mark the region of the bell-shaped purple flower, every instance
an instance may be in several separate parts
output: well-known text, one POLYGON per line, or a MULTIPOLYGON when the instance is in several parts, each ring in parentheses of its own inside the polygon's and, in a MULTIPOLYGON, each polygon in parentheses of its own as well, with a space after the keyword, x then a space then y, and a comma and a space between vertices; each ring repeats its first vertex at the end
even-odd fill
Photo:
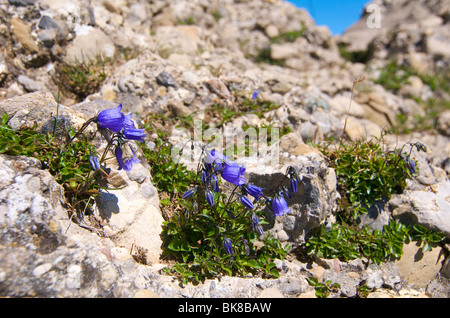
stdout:
POLYGON ((210 167, 214 168, 215 171, 221 171, 223 167, 223 163, 224 163, 228 162, 228 158, 218 151, 214 150, 211 150, 207 155, 205 158, 205 163, 210 169, 210 167))
POLYGON ((247 184, 245 185, 244 186, 244 191, 248 194, 255 198, 255 199, 259 199, 259 198, 264 196, 262 192, 265 189, 263 188, 259 188, 258 186, 251 184, 247 184))
POLYGON ((129 128, 125 128, 127 129, 124 129, 123 134, 124 135, 126 139, 137 140, 142 142, 144 137, 146 136, 144 129, 129 128))
POLYGON ((124 117, 123 128, 126 129, 135 128, 135 124, 133 120, 130 118, 132 118, 132 114, 130 113, 129 115, 125 116, 124 117))
POLYGON ((251 210, 254 208, 254 205, 251 201, 247 196, 242 196, 244 195, 240 196, 240 202, 246 207, 251 210))
POLYGON ((119 165, 119 170, 121 170, 126 167, 125 166, 122 156, 123 156, 123 153, 120 147, 116 147, 115 150, 115 154, 117 161, 119 165))
POLYGON ((406 156, 405 159, 406 165, 411 174, 417 173, 416 172, 416 166, 415 161, 408 156, 406 156))
POLYGON ((100 169, 100 165, 99 160, 96 156, 92 155, 91 154, 89 158, 90 164, 91 166, 94 171, 96 171, 100 169))
POLYGON ((205 192, 205 198, 208 204, 212 207, 214 207, 214 196, 213 192, 209 189, 206 189, 205 192))
POLYGON ((279 195, 275 197, 272 202, 272 207, 273 215, 276 216, 281 216, 291 211, 288 207, 287 203, 283 196, 279 195))
POLYGON ((259 90, 254 90, 251 98, 253 101, 256 100, 259 94, 259 90))
POLYGON ((107 109, 100 112, 97 117, 97 123, 99 127, 111 129, 110 130, 118 133, 124 127, 125 115, 121 112, 122 108, 122 104, 120 104, 115 108, 111 109, 107 109))
POLYGON ((211 187, 214 192, 219 192, 220 190, 218 182, 216 175, 212 175, 211 178, 210 183, 211 187))
POLYGON ((295 178, 290 179, 290 189, 292 193, 297 193, 298 191, 298 179, 294 177, 295 178))
POLYGON ((203 169, 201 173, 201 176, 202 184, 205 185, 207 181, 207 173, 205 169, 203 169))
POLYGON ((257 216, 253 213, 252 212, 251 219, 251 223, 253 230, 254 230, 259 234, 261 235, 264 234, 264 231, 259 223, 259 220, 257 216))
POLYGON ((226 237, 224 237, 223 240, 223 246, 225 250, 226 253, 230 255, 234 255, 232 243, 230 239, 226 237))
POLYGON ((223 179, 231 183, 239 186, 244 184, 245 182, 244 174, 246 169, 242 166, 240 166, 234 162, 230 162, 225 164, 221 174, 223 179))
POLYGON ((133 165, 141 162, 140 161, 140 160, 134 156, 134 153, 132 149, 130 147, 132 154, 132 156, 124 161, 123 158, 123 153, 120 147, 116 147, 115 150, 115 155, 119 166, 118 170, 120 170, 124 169, 125 171, 129 171, 131 170, 133 165))
POLYGON ((138 158, 134 157, 131 158, 126 160, 125 162, 125 166, 124 170, 126 171, 130 171, 132 169, 133 165, 140 163, 140 160, 138 158))

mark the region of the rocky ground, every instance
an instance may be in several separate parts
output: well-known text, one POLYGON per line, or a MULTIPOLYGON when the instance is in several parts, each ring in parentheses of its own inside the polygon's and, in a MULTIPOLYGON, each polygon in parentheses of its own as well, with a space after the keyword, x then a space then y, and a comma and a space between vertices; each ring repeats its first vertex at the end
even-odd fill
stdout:
MULTIPOLYGON (((410 141, 421 141, 430 151, 413 154, 419 165, 419 175, 408 183, 406 191, 392 199, 382 217, 415 218, 418 223, 440 231, 450 238, 450 115, 448 86, 450 57, 449 42, 450 5, 445 1, 373 1, 381 8, 382 28, 367 29, 367 13, 341 37, 333 37, 327 27, 317 26, 307 12, 279 0, 150 1, 132 0, 51 1, 47 0, 0 0, 0 113, 8 112, 12 129, 35 124, 44 132, 60 103, 60 113, 76 127, 99 111, 119 105, 140 124, 149 118, 158 118, 156 125, 167 132, 173 132, 173 122, 182 119, 197 120, 216 126, 224 137, 228 129, 269 125, 289 132, 280 139, 280 166, 273 167, 260 158, 243 158, 250 179, 262 182, 274 179, 288 165, 312 165, 315 172, 307 186, 320 194, 308 200, 309 213, 305 217, 302 203, 297 203, 291 214, 275 222, 271 231, 280 241, 299 244, 304 241, 306 230, 328 220, 337 205, 336 175, 323 156, 306 143, 340 139, 348 113, 345 138, 351 142, 381 136, 383 130, 395 127, 401 133, 384 136, 385 143, 390 147, 410 141), (277 107, 258 114, 239 111, 239 105, 256 90, 261 100, 277 107), (232 111, 229 121, 223 122, 216 109, 232 111), (394 77, 389 83, 378 81, 385 70, 394 77), (356 85, 350 110, 349 103, 354 81, 364 76, 365 80, 356 85)), ((97 215, 103 222, 101 236, 70 221, 61 202, 63 190, 40 164, 31 158, 0 155, 0 296, 69 297, 314 297, 314 289, 307 283, 306 276, 339 283, 341 287, 335 297, 355 297, 362 282, 374 290, 369 297, 450 297, 450 265, 447 248, 437 247, 422 255, 414 244, 406 245, 401 260, 369 267, 361 260, 343 262, 318 258, 308 262, 292 256, 276 264, 282 273, 281 278, 268 280, 249 277, 222 277, 197 286, 179 286, 177 280, 158 271, 165 265, 160 259, 162 217, 157 190, 151 180, 150 167, 142 164, 128 173, 113 168, 115 186, 128 185, 122 190, 103 195, 97 203, 97 215), (138 249, 146 251, 146 265, 135 261, 138 249)), ((183 141, 186 135, 172 134, 173 143, 183 141)), ((148 136, 146 145, 150 146, 155 136, 148 136)))

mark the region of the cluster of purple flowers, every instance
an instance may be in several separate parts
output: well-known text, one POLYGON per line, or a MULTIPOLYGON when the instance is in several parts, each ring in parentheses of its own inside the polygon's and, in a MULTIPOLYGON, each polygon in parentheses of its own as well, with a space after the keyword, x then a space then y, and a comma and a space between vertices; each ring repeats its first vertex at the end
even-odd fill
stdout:
POLYGON ((135 124, 131 118, 133 114, 126 115, 122 113, 122 104, 119 104, 116 108, 104 110, 99 113, 96 118, 95 121, 100 129, 107 129, 113 133, 110 142, 115 141, 115 147, 114 152, 119 166, 119 170, 123 169, 127 171, 131 170, 132 166, 140 162, 131 146, 127 144, 127 140, 132 140, 143 141, 143 139, 146 135, 143 129, 139 129, 135 128, 135 124), (124 151, 127 155, 124 159, 124 151))
MULTIPOLYGON (((246 170, 244 166, 240 166, 218 151, 212 150, 205 154, 201 170, 201 178, 204 189, 205 200, 209 206, 214 207, 215 203, 214 193, 220 192, 218 178, 219 176, 226 181, 236 186, 234 190, 239 189, 239 192, 233 191, 232 195, 236 194, 239 198, 240 203, 247 209, 251 211, 254 210, 258 201, 263 200, 268 208, 273 212, 273 216, 281 216, 290 212, 286 199, 291 197, 291 194, 298 192, 298 175, 294 168, 288 168, 287 175, 290 180, 290 187, 280 187, 276 192, 273 198, 266 196, 263 192, 265 189, 250 183, 246 182, 244 175, 246 170)), ((252 229, 260 235, 265 233, 256 215, 253 211, 250 216, 250 222, 252 229)), ((224 238, 223 243, 226 254, 233 255, 232 244, 230 238, 224 238)), ((185 199, 192 197, 198 192, 200 187, 196 186, 187 190, 182 196, 185 199)))

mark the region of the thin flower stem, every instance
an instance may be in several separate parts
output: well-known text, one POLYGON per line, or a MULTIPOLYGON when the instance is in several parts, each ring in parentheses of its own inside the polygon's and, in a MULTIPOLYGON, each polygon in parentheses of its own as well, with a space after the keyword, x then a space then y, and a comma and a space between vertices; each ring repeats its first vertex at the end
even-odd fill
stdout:
POLYGON ((63 148, 69 144, 70 143, 84 131, 88 126, 91 123, 97 118, 95 117, 93 117, 86 121, 83 125, 72 138, 69 139, 63 146, 63 148))
POLYGON ((99 160, 100 164, 104 162, 103 161, 105 160, 106 153, 107 154, 111 147, 114 141, 118 138, 117 134, 114 134, 110 139, 105 149, 105 150, 102 155, 101 159, 99 160))
POLYGON ((57 110, 56 114, 54 127, 53 132, 53 137, 55 137, 57 126, 59 114, 60 99, 60 95, 61 89, 62 80, 61 78, 58 89, 57 102, 57 110))
POLYGON ((235 193, 237 188, 240 188, 238 187, 240 186, 236 185, 233 190, 229 197, 227 202, 226 207, 228 207, 228 206, 231 202, 231 200, 235 193))
POLYGON ((351 95, 348 109, 344 124, 343 130, 340 139, 339 144, 338 151, 340 150, 345 132, 350 111, 354 93, 354 89, 358 83, 363 82, 366 78, 366 76, 364 75, 358 79, 354 80, 351 92, 351 95))

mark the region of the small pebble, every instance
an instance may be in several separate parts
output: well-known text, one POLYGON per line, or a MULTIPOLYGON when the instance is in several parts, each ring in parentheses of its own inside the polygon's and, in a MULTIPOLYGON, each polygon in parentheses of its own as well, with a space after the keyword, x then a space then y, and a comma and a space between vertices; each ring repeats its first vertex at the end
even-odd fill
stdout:
POLYGON ((166 87, 171 87, 169 86, 176 88, 176 84, 174 79, 171 74, 170 74, 166 72, 161 72, 156 78, 158 85, 166 87))

